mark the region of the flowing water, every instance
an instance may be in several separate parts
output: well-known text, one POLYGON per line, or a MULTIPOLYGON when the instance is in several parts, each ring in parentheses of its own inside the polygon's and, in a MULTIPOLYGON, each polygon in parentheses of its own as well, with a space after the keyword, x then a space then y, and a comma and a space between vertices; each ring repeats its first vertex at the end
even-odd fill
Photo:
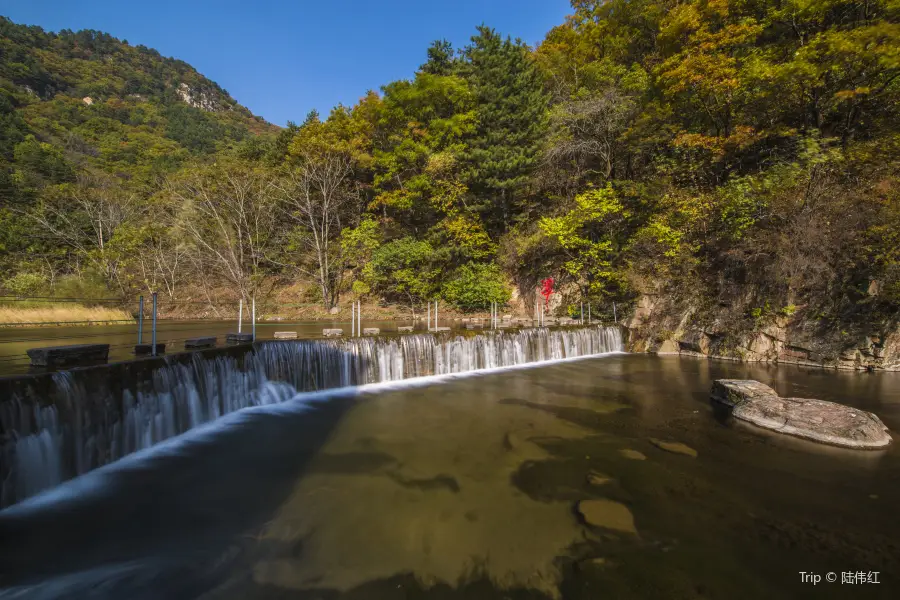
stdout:
POLYGON ((457 361, 449 347, 432 347, 430 376, 398 381, 379 366, 380 383, 300 395, 284 402, 237 411, 96 470, 0 512, 0 598, 398 599, 403 598, 895 598, 900 585, 900 458, 895 445, 875 453, 826 447, 733 423, 717 412, 707 398, 714 378, 756 378, 785 395, 839 400, 879 414, 891 430, 900 430, 900 377, 638 355, 615 354, 461 373, 462 365, 491 365, 496 363, 457 361), (596 527, 587 526, 575 511, 579 501, 594 500, 596 527), (849 572, 877 573, 878 583, 840 584, 849 572), (663 450, 651 440, 684 443, 696 456, 663 450), (802 582, 801 571, 823 576, 821 583, 802 582), (828 572, 837 573, 835 584, 824 581, 828 572))
POLYGON ((225 355, 210 359, 195 353, 189 363, 173 362, 155 369, 148 380, 129 381, 110 388, 110 375, 101 370, 62 371, 53 375, 56 404, 43 405, 14 396, 0 404, 0 424, 7 440, 0 449, 2 481, 0 485, 0 506, 13 504, 71 477, 77 476, 240 409, 284 402, 300 391, 322 390, 356 385, 509 366, 622 350, 621 330, 616 327, 592 327, 568 330, 530 329, 506 332, 496 331, 470 336, 420 334, 391 338, 357 338, 333 341, 264 342, 243 356, 225 355), (69 418, 61 424, 57 405, 69 418))

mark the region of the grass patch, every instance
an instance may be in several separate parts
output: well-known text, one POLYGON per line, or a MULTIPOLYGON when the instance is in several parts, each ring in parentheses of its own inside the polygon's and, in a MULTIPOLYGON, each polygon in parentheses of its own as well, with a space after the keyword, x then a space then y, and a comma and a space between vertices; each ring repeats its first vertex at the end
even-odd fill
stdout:
POLYGON ((117 308, 83 306, 79 304, 71 304, 61 305, 48 303, 43 307, 30 302, 30 306, 18 307, 0 305, 0 327, 7 326, 16 326, 24 324, 47 325, 54 325, 59 323, 72 324, 108 324, 120 321, 133 321, 133 316, 124 310, 117 308))

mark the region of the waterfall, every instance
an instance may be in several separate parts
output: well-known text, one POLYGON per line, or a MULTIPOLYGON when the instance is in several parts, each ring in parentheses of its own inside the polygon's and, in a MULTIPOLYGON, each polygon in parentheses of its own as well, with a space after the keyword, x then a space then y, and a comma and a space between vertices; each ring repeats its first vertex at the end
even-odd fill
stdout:
POLYGON ((314 341, 276 341, 259 343, 243 357, 225 356, 207 357, 195 352, 187 362, 170 361, 152 370, 149 377, 115 387, 89 377, 90 369, 55 373, 53 379, 57 402, 30 405, 16 396, 0 404, 0 481, 0 506, 7 506, 64 481, 242 408, 284 402, 300 392, 472 371, 624 350, 620 328, 600 326, 566 330, 526 329, 515 331, 489 331, 469 337, 447 334, 423 334, 388 337, 314 341))

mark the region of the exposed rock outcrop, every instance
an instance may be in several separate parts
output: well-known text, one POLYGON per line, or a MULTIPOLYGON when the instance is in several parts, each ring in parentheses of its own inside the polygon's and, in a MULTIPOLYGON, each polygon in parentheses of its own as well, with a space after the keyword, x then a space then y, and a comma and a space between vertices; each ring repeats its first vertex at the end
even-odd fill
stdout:
POLYGON ((662 295, 646 294, 640 297, 628 322, 630 351, 704 356, 751 362, 763 362, 859 370, 900 370, 900 327, 894 322, 871 325, 869 329, 854 329, 846 325, 847 332, 836 326, 825 326, 802 308, 792 307, 769 311, 756 318, 747 317, 747 305, 752 304, 750 300, 743 299, 700 308, 690 301, 678 302, 662 295))
POLYGON ((872 413, 836 403, 821 400, 797 398, 781 398, 772 388, 753 380, 729 380, 723 379, 714 381, 711 394, 714 400, 730 408, 732 417, 766 429, 826 444, 857 449, 876 449, 885 447, 891 443, 891 438, 886 427, 878 417, 872 413))
POLYGON ((181 100, 190 106, 210 112, 218 112, 224 109, 218 100, 215 95, 204 90, 194 89, 186 83, 181 82, 176 89, 176 93, 181 100))

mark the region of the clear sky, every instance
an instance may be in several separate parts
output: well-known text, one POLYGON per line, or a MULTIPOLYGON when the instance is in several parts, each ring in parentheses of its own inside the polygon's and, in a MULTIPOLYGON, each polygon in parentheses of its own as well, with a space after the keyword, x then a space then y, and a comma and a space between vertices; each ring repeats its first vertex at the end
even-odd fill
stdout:
POLYGON ((536 45, 550 28, 562 22, 571 9, 567 0, 305 0, 275 2, 268 0, 194 0, 139 2, 121 0, 3 0, 0 13, 19 23, 40 26, 50 31, 89 29, 105 31, 116 37, 157 49, 161 54, 182 59, 226 89, 236 100, 275 124, 285 125, 288 120, 301 121, 312 107, 325 114, 337 103, 352 104, 366 92, 393 80, 410 77, 425 58, 426 47, 435 39, 446 38, 458 48, 466 43, 477 25, 484 23, 504 33, 536 45))

